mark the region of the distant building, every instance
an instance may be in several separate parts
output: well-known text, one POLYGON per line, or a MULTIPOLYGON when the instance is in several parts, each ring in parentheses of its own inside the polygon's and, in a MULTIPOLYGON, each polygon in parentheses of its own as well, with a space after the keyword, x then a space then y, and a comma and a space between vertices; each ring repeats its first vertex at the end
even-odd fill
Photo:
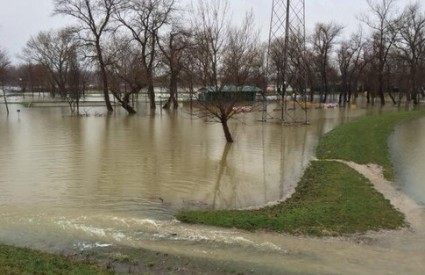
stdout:
POLYGON ((247 102, 251 102, 255 101, 257 93, 261 93, 263 91, 259 88, 254 86, 244 86, 226 85, 218 88, 211 86, 202 88, 198 90, 198 99, 203 102, 226 101, 247 102))

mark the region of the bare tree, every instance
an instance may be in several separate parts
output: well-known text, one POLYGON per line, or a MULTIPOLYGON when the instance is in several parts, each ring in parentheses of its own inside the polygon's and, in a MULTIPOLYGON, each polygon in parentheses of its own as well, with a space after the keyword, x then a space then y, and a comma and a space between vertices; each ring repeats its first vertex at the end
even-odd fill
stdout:
POLYGON ((192 24, 196 34, 196 39, 198 54, 198 59, 201 64, 203 72, 203 84, 214 86, 217 90, 219 86, 219 76, 218 72, 220 68, 222 60, 228 32, 228 28, 230 24, 229 9, 229 4, 228 0, 219 0, 215 1, 209 0, 200 0, 197 9, 196 16, 192 24))
POLYGON ((258 34, 255 30, 253 13, 250 12, 246 14, 244 21, 240 27, 231 26, 228 31, 228 39, 224 53, 223 60, 223 69, 222 82, 232 85, 243 86, 243 85, 256 83, 261 78, 264 61, 263 49, 260 47, 258 34))
POLYGON ((9 110, 8 105, 5 88, 5 80, 7 72, 7 69, 10 64, 10 61, 5 51, 1 49, 0 50, 0 77, 1 87, 3 92, 4 100, 6 106, 7 114, 9 114, 9 110))
POLYGON ((77 19, 80 24, 80 30, 81 38, 86 46, 95 53, 94 57, 96 60, 100 70, 101 74, 105 102, 108 112, 112 112, 113 108, 109 96, 109 90, 107 73, 102 44, 104 36, 110 29, 111 17, 116 7, 121 0, 54 0, 56 14, 62 14, 70 16, 77 19))
POLYGON ((80 115, 80 100, 85 91, 85 84, 83 71, 79 61, 77 47, 71 47, 69 54, 69 71, 67 79, 67 84, 68 94, 67 99, 70 106, 71 112, 80 115))
MULTIPOLYGON (((275 82, 278 94, 284 99, 288 88, 291 87, 294 93, 306 95, 306 85, 309 80, 313 83, 314 76, 312 63, 314 62, 312 52, 307 51, 304 34, 297 31, 292 34, 284 37, 277 38, 276 40, 272 41, 268 53, 269 64, 268 65, 269 72, 275 72, 270 74, 271 79, 275 82)), ((282 119, 283 117, 284 106, 285 102, 282 102, 282 119)), ((312 90, 311 101, 313 101, 313 88, 312 90)))
POLYGON ((200 102, 206 111, 206 115, 213 118, 222 125, 226 141, 230 143, 234 141, 227 122, 238 113, 236 106, 241 100, 236 94, 242 91, 244 86, 252 83, 260 70, 263 63, 263 53, 258 50, 257 35, 252 33, 255 31, 252 24, 252 14, 248 14, 242 26, 238 28, 231 26, 228 10, 229 2, 220 0, 216 1, 211 1, 203 0, 198 3, 196 17, 194 18, 193 27, 195 34, 196 45, 194 48, 193 53, 196 57, 199 81, 205 86, 207 90, 214 93, 214 98, 200 102), (229 87, 237 93, 227 93, 226 91, 229 87))
POLYGON ((115 14, 117 19, 130 33, 133 38, 138 44, 141 50, 141 61, 144 67, 148 83, 148 94, 151 109, 156 109, 154 85, 154 75, 157 62, 157 42, 160 29, 169 22, 169 19, 174 7, 174 0, 129 0, 122 4, 115 14))
POLYGON ((367 63, 365 59, 363 58, 364 56, 363 50, 365 45, 361 29, 358 33, 353 34, 349 40, 342 42, 337 54, 339 69, 341 80, 341 88, 339 102, 340 105, 344 105, 352 100, 352 93, 357 91, 358 81, 361 74, 367 63))
POLYGON ((111 92, 125 110, 130 114, 136 114, 135 108, 131 101, 131 97, 139 93, 142 89, 148 85, 147 81, 146 72, 141 60, 142 60, 141 52, 135 43, 129 38, 120 36, 118 37, 115 36, 107 49, 108 63, 108 67, 107 65, 111 92))
POLYGON ((425 84, 425 80, 420 76, 420 71, 425 69, 425 14, 420 11, 420 6, 417 2, 416 4, 411 4, 406 7, 399 22, 399 36, 395 43, 398 57, 407 65, 408 69, 407 77, 409 81, 409 99, 413 99, 415 105, 419 104, 419 88, 425 84))
POLYGON ((32 37, 27 43, 23 51, 22 58, 28 62, 31 62, 37 64, 41 64, 48 72, 53 83, 53 86, 57 87, 60 95, 64 99, 68 94, 68 80, 71 64, 71 60, 75 54, 77 45, 74 36, 74 30, 67 28, 58 31, 40 32, 36 37, 32 37))
POLYGON ((191 34, 181 26, 177 23, 172 25, 170 32, 162 39, 157 42, 162 53, 164 62, 168 68, 169 74, 169 91, 170 95, 169 98, 162 108, 169 109, 173 103, 174 109, 178 109, 177 94, 179 77, 183 69, 183 61, 186 48, 190 47, 190 38, 191 34))
POLYGON ((334 46, 336 42, 336 38, 342 33, 343 27, 338 25, 334 23, 317 23, 313 34, 311 38, 312 43, 315 62, 316 67, 321 79, 321 86, 323 90, 323 96, 322 101, 324 104, 327 100, 329 89, 329 77, 328 77, 330 66, 330 57, 334 46))
POLYGON ((202 68, 202 81, 205 86, 209 86, 218 94, 216 102, 206 102, 203 105, 209 115, 211 115, 221 123, 225 136, 227 142, 231 143, 234 141, 228 126, 228 120, 234 115, 232 103, 228 104, 221 98, 223 84, 220 88, 219 71, 224 53, 225 45, 227 37, 229 22, 229 2, 220 0, 214 1, 203 0, 198 3, 196 18, 194 18, 193 27, 196 31, 197 51, 197 58, 202 68))
POLYGON ((371 56, 371 65, 374 71, 377 75, 378 88, 378 96, 380 97, 381 105, 385 105, 385 77, 386 69, 390 52, 393 47, 396 40, 398 30, 397 29, 398 22, 401 18, 396 14, 395 5, 396 0, 367 0, 372 16, 362 16, 360 19, 372 30, 373 34, 371 43, 372 43, 373 54, 371 56))
MULTIPOLYGON (((193 113, 193 104, 195 93, 195 86, 200 86, 203 84, 202 77, 202 68, 198 66, 200 65, 199 60, 197 57, 199 52, 196 43, 194 34, 190 38, 189 46, 184 49, 182 55, 182 69, 180 77, 180 81, 182 86, 186 88, 189 94, 190 99, 190 109, 192 115, 193 113)), ((190 30, 189 29, 189 33, 194 33, 194 31, 190 30)))

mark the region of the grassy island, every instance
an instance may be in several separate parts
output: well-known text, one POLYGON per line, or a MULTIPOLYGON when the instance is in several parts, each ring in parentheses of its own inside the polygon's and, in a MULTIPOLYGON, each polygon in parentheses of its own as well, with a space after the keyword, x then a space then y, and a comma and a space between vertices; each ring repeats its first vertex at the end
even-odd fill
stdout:
POLYGON ((351 123, 340 126, 322 138, 317 150, 318 157, 323 160, 313 162, 305 173, 292 197, 286 201, 272 207, 268 207, 257 210, 235 211, 183 211, 177 214, 177 219, 183 222, 225 227, 234 227, 250 231, 265 230, 301 235, 330 236, 357 233, 363 233, 370 230, 395 229, 405 226, 404 215, 396 210, 384 196, 376 191, 369 180, 344 164, 330 161, 322 161, 326 159, 337 159, 351 161, 361 164, 375 163, 384 167, 386 178, 393 179, 394 173, 391 162, 387 141, 396 124, 408 119, 417 118, 425 114, 424 110, 408 112, 391 112, 378 115, 363 117, 351 123))

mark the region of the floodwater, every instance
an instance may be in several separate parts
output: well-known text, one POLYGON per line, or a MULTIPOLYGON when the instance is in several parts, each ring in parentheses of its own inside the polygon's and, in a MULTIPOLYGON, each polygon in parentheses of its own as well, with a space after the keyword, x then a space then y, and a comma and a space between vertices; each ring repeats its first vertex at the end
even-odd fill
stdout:
MULTIPOLYGON (((294 272, 319 274, 400 273, 419 274, 425 267, 423 235, 416 232, 392 232, 351 239, 313 239, 266 233, 252 234, 236 230, 225 230, 199 226, 182 225, 172 218, 179 209, 234 209, 260 207, 283 199, 290 195, 307 165, 314 157, 314 150, 320 136, 354 117, 366 114, 366 109, 344 109, 312 110, 309 114, 311 126, 283 126, 276 122, 260 123, 261 112, 244 113, 230 125, 236 141, 231 147, 225 143, 221 126, 189 115, 189 110, 184 108, 176 112, 157 111, 154 115, 142 110, 137 116, 129 117, 119 110, 113 116, 100 116, 104 109, 88 108, 90 116, 80 118, 70 117, 68 108, 22 108, 18 105, 11 105, 11 115, 7 117, 0 104, 0 242, 59 252, 69 248, 87 249, 98 246, 121 245, 146 248, 169 253, 242 262, 256 270, 273 273, 294 272)), ((270 110, 271 116, 279 117, 279 113, 270 110)))
POLYGON ((400 189, 420 203, 425 206, 425 144, 424 140, 425 134, 425 118, 406 122, 396 127, 395 131, 390 140, 390 145, 397 173, 397 182, 400 189))

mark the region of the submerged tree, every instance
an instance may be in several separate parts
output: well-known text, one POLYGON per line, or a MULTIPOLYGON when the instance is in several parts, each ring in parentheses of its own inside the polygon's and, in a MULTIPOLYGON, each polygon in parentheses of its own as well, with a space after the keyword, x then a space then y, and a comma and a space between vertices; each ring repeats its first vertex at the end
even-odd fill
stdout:
POLYGON ((5 88, 5 80, 7 72, 7 69, 10 64, 10 61, 5 51, 1 49, 0 50, 0 77, 1 87, 3 92, 4 100, 7 112, 7 114, 9 114, 9 110, 8 105, 5 88))
POLYGON ((173 0, 129 0, 124 2, 116 12, 115 16, 122 26, 129 31, 133 39, 138 45, 140 47, 141 57, 141 62, 145 70, 148 86, 148 94, 151 109, 156 109, 154 85, 155 67, 156 69, 158 56, 157 43, 160 30, 167 24, 169 23, 170 16, 173 10, 175 1, 173 0))
POLYGON ((259 49, 257 34, 254 33, 253 20, 252 14, 248 14, 242 26, 238 27, 232 27, 230 23, 230 19, 228 11, 229 2, 220 0, 216 1, 211 1, 203 0, 198 3, 196 16, 193 22, 194 38, 196 42, 194 50, 192 51, 196 58, 200 82, 206 87, 206 91, 210 91, 214 93, 213 99, 201 101, 207 115, 217 120, 222 126, 227 142, 231 143, 234 141, 227 122, 238 113, 238 108, 235 108, 242 99, 236 96, 237 93, 243 92, 243 86, 252 84, 261 72, 263 61, 263 54, 259 49), (233 90, 228 93, 225 90, 233 90))
POLYGON ((353 95, 353 91, 357 97, 357 90, 360 76, 364 69, 367 64, 366 60, 364 58, 364 51, 365 44, 363 36, 362 31, 358 31, 360 32, 353 34, 350 39, 342 42, 340 47, 337 53, 337 59, 339 67, 341 82, 339 102, 340 105, 344 105, 347 103, 351 102, 353 95))
POLYGON ((135 106, 131 103, 131 98, 140 92, 142 88, 146 87, 148 85, 145 68, 142 64, 141 58, 142 59, 140 50, 131 39, 124 37, 117 37, 115 36, 107 48, 108 66, 107 68, 111 91, 114 97, 129 114, 136 114, 135 106))
POLYGON ((173 105, 175 110, 178 108, 177 95, 178 87, 178 83, 180 75, 184 67, 184 56, 186 52, 185 49, 191 46, 190 38, 191 34, 181 26, 177 23, 174 23, 171 28, 167 35, 158 41, 158 45, 162 53, 163 61, 167 68, 168 66, 169 84, 169 98, 162 108, 169 109, 173 105))
POLYGON ((408 72, 407 77, 408 79, 409 101, 411 98, 416 106, 419 102, 420 88, 425 85, 425 81, 422 74, 425 70, 425 13, 421 12, 419 4, 411 4, 406 7, 399 22, 399 36, 395 43, 397 51, 397 55, 408 68, 408 72))
MULTIPOLYGON (((362 20, 372 31, 372 39, 370 43, 372 44, 370 56, 370 61, 373 72, 377 74, 377 85, 378 83, 377 91, 382 105, 385 105, 385 76, 391 50, 393 48, 398 32, 397 26, 400 19, 395 10, 395 0, 367 0, 372 16, 363 16, 362 20)), ((375 97, 375 93, 373 93, 373 97, 375 97)))
POLYGON ((67 28, 56 31, 40 32, 36 37, 32 37, 27 43, 23 51, 23 58, 29 63, 39 64, 47 74, 50 82, 51 90, 51 94, 54 98, 58 92, 61 97, 68 100, 72 113, 76 111, 79 115, 79 103, 80 97, 83 91, 80 82, 80 75, 81 73, 78 56, 79 44, 75 37, 75 30, 71 28, 67 28))
POLYGON ((80 38, 83 42, 83 45, 87 47, 89 51, 94 53, 94 57, 101 73, 103 91, 105 102, 108 112, 112 112, 113 108, 109 96, 109 89, 107 72, 103 46, 103 39, 110 30, 111 18, 118 4, 122 0, 54 0, 56 14, 62 14, 70 16, 78 20, 79 24, 79 30, 80 38))
POLYGON ((23 51, 23 58, 29 62, 41 65, 48 73, 52 82, 52 85, 55 89, 51 92, 54 97, 56 93, 56 88, 62 98, 65 98, 68 94, 68 89, 69 85, 68 81, 71 65, 71 61, 74 57, 77 45, 75 39, 73 29, 61 29, 63 30, 56 31, 40 32, 36 37, 32 37, 27 43, 23 51))
POLYGON ((336 39, 341 33, 344 28, 334 23, 325 24, 323 23, 317 23, 315 29, 312 38, 311 37, 314 56, 315 64, 319 75, 321 80, 321 86, 323 93, 322 103, 326 103, 329 91, 329 76, 331 67, 330 66, 330 59, 333 48, 336 42, 336 39))

